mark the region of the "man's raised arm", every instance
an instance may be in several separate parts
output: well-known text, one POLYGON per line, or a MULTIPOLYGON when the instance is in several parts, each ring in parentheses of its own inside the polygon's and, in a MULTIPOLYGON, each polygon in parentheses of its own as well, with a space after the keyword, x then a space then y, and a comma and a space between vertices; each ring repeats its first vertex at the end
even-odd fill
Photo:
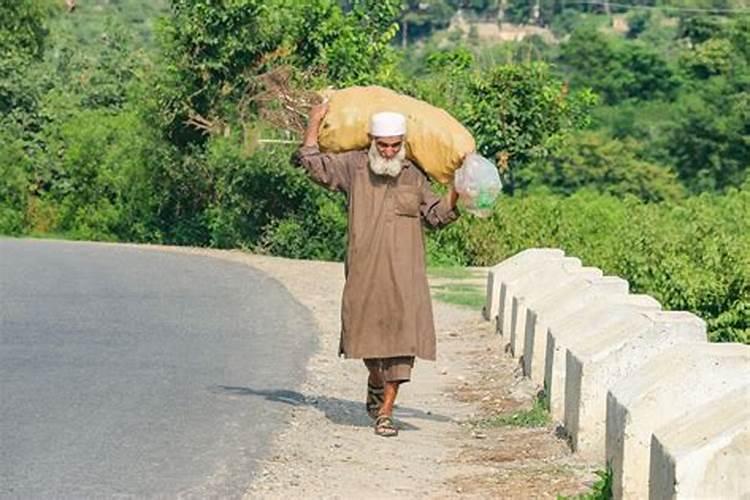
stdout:
POLYGON ((321 153, 318 144, 318 137, 320 125, 328 110, 328 106, 325 102, 312 108, 308 117, 308 124, 304 136, 303 143, 296 155, 296 163, 306 169, 315 182, 331 190, 348 192, 351 183, 350 164, 349 166, 350 153, 321 153))

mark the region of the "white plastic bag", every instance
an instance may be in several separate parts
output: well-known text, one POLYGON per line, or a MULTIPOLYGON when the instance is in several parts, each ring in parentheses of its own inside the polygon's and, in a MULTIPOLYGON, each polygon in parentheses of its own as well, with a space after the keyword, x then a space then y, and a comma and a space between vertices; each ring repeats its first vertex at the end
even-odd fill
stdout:
POLYGON ((479 217, 486 217, 490 215, 495 201, 501 191, 502 186, 497 169, 494 164, 485 158, 475 153, 470 153, 464 160, 461 167, 455 170, 454 187, 459 196, 459 201, 466 210, 479 217))

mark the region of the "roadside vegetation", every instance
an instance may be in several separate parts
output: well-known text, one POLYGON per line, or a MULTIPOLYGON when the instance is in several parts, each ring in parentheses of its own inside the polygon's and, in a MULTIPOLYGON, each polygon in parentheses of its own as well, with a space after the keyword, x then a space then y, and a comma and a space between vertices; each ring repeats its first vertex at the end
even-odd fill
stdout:
POLYGON ((482 154, 498 163, 506 190, 488 220, 464 216, 452 227, 428 234, 429 262, 435 266, 489 266, 529 246, 554 246, 630 281, 633 292, 652 294, 667 308, 690 310, 708 321, 711 340, 750 342, 750 16, 742 0, 633 1, 631 7, 586 5, 544 0, 537 17, 526 0, 508 0, 502 23, 531 22, 545 29, 518 42, 496 43, 482 34, 499 19, 498 2, 442 0, 426 3, 396 0, 242 0, 212 3, 183 0, 90 0, 69 13, 58 0, 19 0, 0 4, 0 234, 239 248, 297 258, 342 260, 346 246, 344 200, 313 185, 289 160, 299 134, 315 89, 363 84, 382 84, 446 108, 472 131, 482 154))
POLYGON ((504 413, 493 415, 476 422, 476 426, 481 428, 506 427, 504 426, 519 427, 544 427, 550 423, 550 414, 546 407, 543 398, 539 397, 535 399, 532 407, 528 409, 516 411, 511 413, 504 413))

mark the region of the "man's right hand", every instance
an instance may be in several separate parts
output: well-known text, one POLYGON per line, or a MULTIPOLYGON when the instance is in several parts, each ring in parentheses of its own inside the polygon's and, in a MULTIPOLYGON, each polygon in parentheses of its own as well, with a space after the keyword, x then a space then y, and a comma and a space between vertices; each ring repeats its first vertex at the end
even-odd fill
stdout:
POLYGON ((307 129, 305 133, 303 145, 308 147, 317 145, 319 127, 328 110, 328 105, 327 101, 323 101, 323 102, 312 107, 309 112, 308 119, 307 129))
POLYGON ((309 117, 308 118, 309 122, 315 122, 320 123, 325 116, 328 110, 328 105, 327 101, 323 101, 323 102, 312 107, 309 113, 309 117))

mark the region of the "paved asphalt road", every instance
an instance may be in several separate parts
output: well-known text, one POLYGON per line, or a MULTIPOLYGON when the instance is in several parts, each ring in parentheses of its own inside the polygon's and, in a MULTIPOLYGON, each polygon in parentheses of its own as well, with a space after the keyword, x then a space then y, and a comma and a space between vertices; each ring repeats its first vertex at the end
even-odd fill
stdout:
POLYGON ((298 394, 292 391, 300 384, 315 336, 313 319, 280 284, 252 268, 215 259, 119 246, 28 240, 0 239, 0 498, 80 498, 124 496, 151 497, 235 498, 241 496, 268 444, 270 433, 279 428, 298 394))

